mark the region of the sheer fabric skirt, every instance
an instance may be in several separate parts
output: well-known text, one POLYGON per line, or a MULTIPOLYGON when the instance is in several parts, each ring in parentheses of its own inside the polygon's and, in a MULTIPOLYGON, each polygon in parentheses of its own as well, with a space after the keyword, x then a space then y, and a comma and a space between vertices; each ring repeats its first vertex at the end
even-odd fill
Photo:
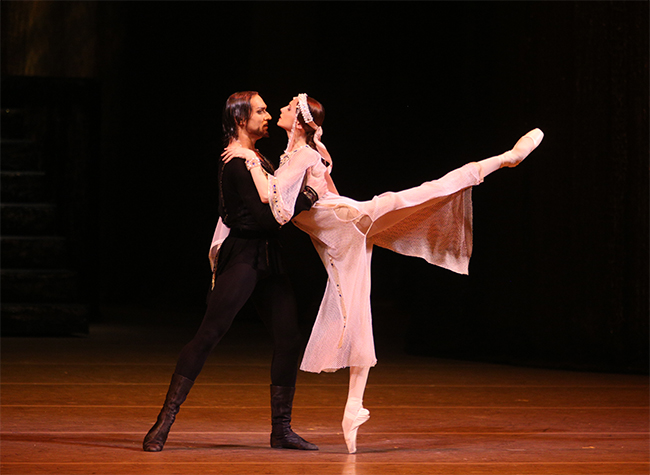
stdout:
POLYGON ((360 202, 329 193, 320 199, 311 210, 300 214, 294 220, 295 225, 310 235, 328 273, 326 289, 301 365, 301 370, 311 372, 332 371, 351 366, 370 367, 376 365, 370 301, 370 269, 373 245, 378 245, 406 255, 421 257, 431 263, 462 274, 467 274, 472 245, 472 224, 471 187, 480 183, 479 166, 475 163, 470 163, 438 179, 404 191, 383 193, 369 201, 360 202))

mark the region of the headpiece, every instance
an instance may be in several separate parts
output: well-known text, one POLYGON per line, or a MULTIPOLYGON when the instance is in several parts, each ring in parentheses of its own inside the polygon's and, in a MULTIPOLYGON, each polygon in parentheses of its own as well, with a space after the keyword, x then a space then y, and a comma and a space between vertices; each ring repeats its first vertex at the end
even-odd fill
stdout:
POLYGON ((320 127, 315 123, 308 105, 307 97, 308 97, 306 93, 302 93, 298 95, 298 103, 301 114, 305 122, 311 127, 316 130, 320 127))
POLYGON ((329 168, 331 173, 331 158, 325 146, 320 140, 323 133, 322 127, 316 124, 310 111, 306 93, 300 93, 298 96, 298 107, 289 137, 287 147, 285 150, 285 155, 291 152, 293 147, 295 130, 298 120, 298 112, 302 115, 304 122, 316 131, 313 137, 318 153, 329 162, 329 168))

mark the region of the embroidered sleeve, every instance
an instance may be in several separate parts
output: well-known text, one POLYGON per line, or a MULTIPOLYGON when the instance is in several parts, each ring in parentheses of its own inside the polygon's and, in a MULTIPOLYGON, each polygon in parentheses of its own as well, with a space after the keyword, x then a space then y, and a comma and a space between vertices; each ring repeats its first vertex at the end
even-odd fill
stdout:
POLYGON ((308 147, 304 147, 296 152, 288 159, 284 161, 276 171, 274 175, 269 175, 269 180, 268 184, 269 188, 269 204, 276 220, 279 224, 283 225, 290 221, 293 216, 297 198, 300 192, 304 187, 305 176, 308 169, 319 162, 320 156, 317 152, 308 147))

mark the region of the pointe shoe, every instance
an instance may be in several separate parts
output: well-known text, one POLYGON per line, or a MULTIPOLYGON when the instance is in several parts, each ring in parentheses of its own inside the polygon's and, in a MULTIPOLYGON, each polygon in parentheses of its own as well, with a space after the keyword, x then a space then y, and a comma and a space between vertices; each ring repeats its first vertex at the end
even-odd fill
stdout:
POLYGON ((538 128, 532 130, 518 140, 513 149, 505 153, 500 157, 501 161, 501 167, 515 167, 523 161, 541 142, 545 134, 538 128))
POLYGON ((369 411, 360 406, 356 413, 346 410, 342 424, 343 432, 348 451, 351 454, 356 453, 356 441, 358 428, 369 419, 369 411))

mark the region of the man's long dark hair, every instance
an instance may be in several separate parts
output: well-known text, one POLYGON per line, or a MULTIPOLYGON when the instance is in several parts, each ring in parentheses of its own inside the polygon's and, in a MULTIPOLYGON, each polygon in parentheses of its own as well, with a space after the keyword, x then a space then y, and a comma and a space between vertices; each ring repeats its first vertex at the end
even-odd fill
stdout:
POLYGON ((229 145, 230 141, 237 138, 237 126, 243 126, 251 115, 250 99, 259 93, 255 91, 245 91, 234 93, 228 98, 224 107, 222 119, 223 139, 224 147, 229 145))

